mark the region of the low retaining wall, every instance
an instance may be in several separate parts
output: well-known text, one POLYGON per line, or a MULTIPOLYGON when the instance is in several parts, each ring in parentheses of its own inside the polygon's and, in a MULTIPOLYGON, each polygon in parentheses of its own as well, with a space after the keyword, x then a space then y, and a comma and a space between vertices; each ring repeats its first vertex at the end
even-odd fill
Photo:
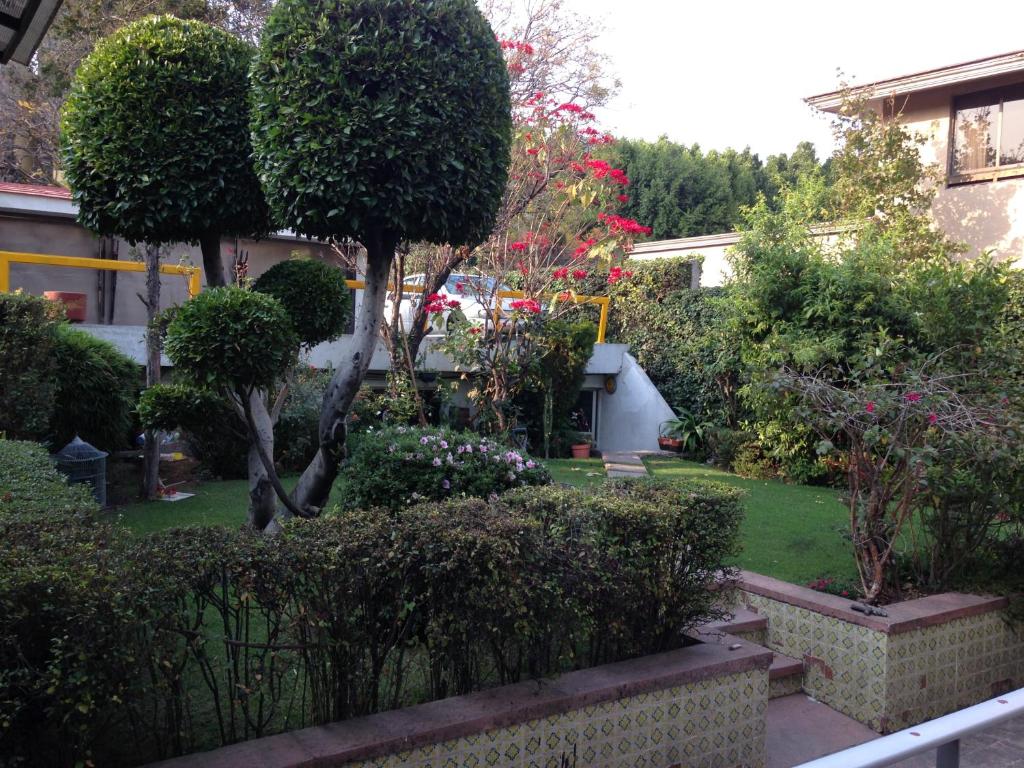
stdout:
POLYGON ((766 645, 774 651, 805 661, 804 692, 880 732, 889 733, 976 703, 1024 684, 1024 634, 1005 621, 1006 598, 947 593, 884 606, 887 616, 866 616, 851 609, 852 601, 752 573, 744 572, 738 598, 745 607, 768 618, 766 645))
POLYGON ((468 768, 494 766, 521 768, 572 766, 620 766, 728 768, 761 768, 765 761, 765 713, 768 699, 770 651, 727 636, 675 651, 565 674, 550 680, 532 681, 323 726, 295 731, 158 763, 161 768, 281 768, 343 766, 402 768, 468 768))

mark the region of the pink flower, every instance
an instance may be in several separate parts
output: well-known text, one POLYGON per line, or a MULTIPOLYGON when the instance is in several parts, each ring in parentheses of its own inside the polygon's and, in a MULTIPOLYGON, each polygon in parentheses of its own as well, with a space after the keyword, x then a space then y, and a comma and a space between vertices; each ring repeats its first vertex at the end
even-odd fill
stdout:
POLYGON ((553 271, 553 277, 556 279, 563 279, 567 278, 568 274, 568 267, 561 267, 553 271))
POLYGON ((905 395, 905 399, 907 402, 914 403, 918 402, 922 399, 922 395, 920 393, 911 391, 913 392, 909 392, 905 395))
POLYGON ((875 409, 875 404, 872 400, 866 403, 865 409, 867 413, 874 413, 875 409))
POLYGON ((525 242, 517 241, 510 244, 509 249, 513 251, 524 251, 527 249, 527 245, 525 242))
POLYGON ((936 413, 932 412, 928 416, 928 420, 929 424, 933 425, 937 423, 938 418, 936 413))
POLYGON ((510 306, 513 311, 523 311, 534 314, 540 313, 541 309, 540 305, 536 300, 530 299, 524 299, 511 302, 510 306))
POLYGON ((577 269, 572 271, 572 277, 576 280, 581 280, 586 278, 588 274, 586 270, 581 269, 577 269))

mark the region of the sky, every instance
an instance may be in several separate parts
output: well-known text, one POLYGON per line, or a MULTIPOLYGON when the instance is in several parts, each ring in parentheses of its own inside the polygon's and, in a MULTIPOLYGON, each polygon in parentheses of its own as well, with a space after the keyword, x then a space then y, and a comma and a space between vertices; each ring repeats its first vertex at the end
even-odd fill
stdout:
POLYGON ((800 140, 812 140, 821 158, 833 150, 828 121, 811 110, 802 98, 837 89, 839 70, 857 84, 1024 49, 1024 0, 984 2, 929 0, 792 1, 708 0, 564 0, 565 6, 604 25, 597 47, 610 58, 609 68, 623 83, 617 96, 597 115, 601 126, 618 136, 653 140, 664 134, 676 142, 716 149, 749 147, 762 156, 791 151, 800 140), (965 16, 973 7, 977 17, 965 16))

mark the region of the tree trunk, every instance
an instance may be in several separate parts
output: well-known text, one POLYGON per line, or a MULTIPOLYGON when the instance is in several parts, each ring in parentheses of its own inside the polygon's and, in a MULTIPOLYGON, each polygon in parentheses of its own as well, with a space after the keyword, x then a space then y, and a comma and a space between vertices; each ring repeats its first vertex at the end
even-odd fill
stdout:
POLYGON ((224 266, 221 251, 221 236, 219 231, 207 231, 200 236, 200 243, 207 285, 211 287, 218 287, 226 285, 224 266))
POLYGON ((412 360, 416 360, 422 343, 428 332, 428 322, 425 297, 438 292, 447 281, 455 267, 460 266, 464 258, 448 266, 443 267, 440 271, 432 275, 428 274, 424 277, 431 280, 430 284, 424 283, 424 291, 413 315, 411 325, 408 331, 408 353, 412 360))
MULTIPOLYGON (((161 343, 160 334, 156 321, 160 308, 159 246, 147 244, 145 249, 147 329, 146 340, 147 359, 146 370, 146 384, 148 388, 160 382, 161 343)), ((150 429, 145 432, 144 465, 144 494, 147 499, 154 499, 158 497, 160 448, 159 441, 159 431, 150 429)))
POLYGON ((398 238, 390 234, 376 233, 363 243, 367 253, 366 279, 361 304, 356 314, 351 357, 347 365, 339 363, 325 393, 319 424, 319 450, 300 478, 291 497, 297 506, 312 514, 319 514, 326 503, 343 457, 346 439, 346 419, 350 406, 364 379, 378 338, 387 290, 387 284, 398 238))
POLYGON ((250 431, 250 446, 248 454, 248 471, 250 503, 248 513, 248 524, 254 530, 261 531, 273 520, 277 509, 277 497, 268 473, 255 443, 258 440, 262 445, 265 453, 273 459, 274 453, 274 427, 272 417, 268 410, 262 393, 254 391, 250 397, 250 407, 253 419, 253 427, 250 431))

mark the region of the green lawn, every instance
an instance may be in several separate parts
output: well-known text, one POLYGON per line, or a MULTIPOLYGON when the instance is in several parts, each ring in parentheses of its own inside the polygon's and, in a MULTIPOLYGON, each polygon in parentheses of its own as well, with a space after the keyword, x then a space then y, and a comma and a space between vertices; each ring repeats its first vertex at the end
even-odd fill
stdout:
MULTIPOLYGON (((171 527, 196 525, 239 527, 246 519, 247 499, 247 480, 207 481, 185 491, 195 493, 195 497, 175 502, 158 501, 133 503, 116 509, 111 513, 133 532, 143 534, 171 527)), ((544 462, 555 481, 582 487, 597 485, 606 478, 601 459, 557 459, 544 462)), ((290 487, 292 478, 283 478, 285 486, 290 487)))
POLYGON ((802 584, 826 575, 844 581, 854 579, 855 567, 851 548, 847 539, 848 531, 847 511, 839 500, 837 491, 828 488, 791 485, 776 481, 751 480, 698 463, 669 458, 651 458, 646 461, 649 472, 658 477, 714 480, 747 491, 744 501, 746 516, 741 533, 743 549, 737 563, 740 567, 794 583, 802 584))

